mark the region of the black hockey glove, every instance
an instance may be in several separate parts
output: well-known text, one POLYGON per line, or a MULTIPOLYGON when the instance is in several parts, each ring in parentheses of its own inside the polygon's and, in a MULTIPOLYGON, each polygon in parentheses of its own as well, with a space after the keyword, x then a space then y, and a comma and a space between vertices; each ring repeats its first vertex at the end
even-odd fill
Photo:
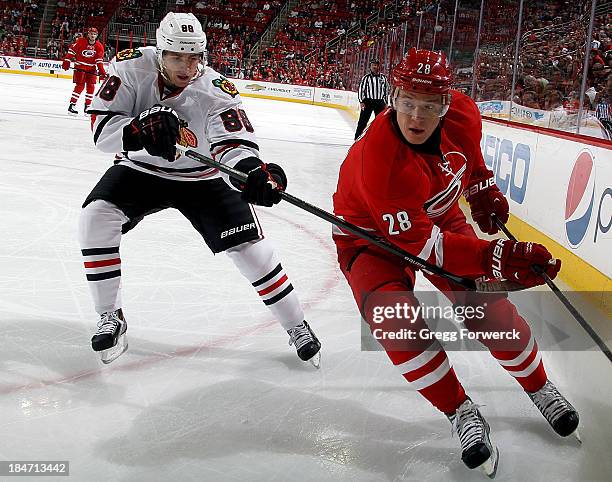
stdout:
POLYGON ((123 132, 123 149, 126 151, 138 151, 144 148, 150 155, 161 157, 171 162, 175 161, 176 153, 175 145, 179 135, 179 119, 177 114, 172 108, 157 104, 152 107, 144 111, 134 118, 131 123, 124 127, 123 132))
POLYGON ((242 191, 242 199, 249 203, 269 207, 280 202, 281 198, 280 192, 286 189, 287 181, 286 175, 281 167, 273 163, 264 164, 257 158, 253 157, 244 159, 236 164, 235 168, 248 174, 246 184, 232 179, 232 184, 242 191))

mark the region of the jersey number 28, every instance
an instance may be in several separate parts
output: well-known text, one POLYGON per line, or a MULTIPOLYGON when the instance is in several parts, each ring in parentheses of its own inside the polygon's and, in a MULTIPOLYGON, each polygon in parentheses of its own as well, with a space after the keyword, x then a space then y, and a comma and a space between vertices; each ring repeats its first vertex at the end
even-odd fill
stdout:
POLYGON ((397 235, 401 232, 406 231, 412 227, 411 223, 408 216, 407 212, 403 211, 399 211, 395 216, 392 214, 382 214, 382 219, 390 224, 388 230, 390 235, 397 235), (396 224, 398 229, 400 230, 396 229, 396 224))

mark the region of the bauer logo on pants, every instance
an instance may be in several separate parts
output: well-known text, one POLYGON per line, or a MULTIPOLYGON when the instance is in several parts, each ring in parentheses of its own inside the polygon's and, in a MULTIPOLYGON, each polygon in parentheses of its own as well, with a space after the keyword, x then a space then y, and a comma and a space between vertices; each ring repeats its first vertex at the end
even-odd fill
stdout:
POLYGON ((229 229, 230 230, 223 231, 220 236, 221 239, 250 229, 256 229, 257 227, 255 223, 247 223, 247 224, 229 229))

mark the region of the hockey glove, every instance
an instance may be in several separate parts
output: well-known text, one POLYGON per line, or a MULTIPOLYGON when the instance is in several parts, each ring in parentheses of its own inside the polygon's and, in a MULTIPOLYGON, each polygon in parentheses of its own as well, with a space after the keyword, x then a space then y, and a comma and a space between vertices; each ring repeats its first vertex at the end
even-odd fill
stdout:
POLYGON ((172 108, 157 104, 152 107, 144 111, 138 116, 133 119, 123 130, 123 149, 126 151, 138 151, 144 148, 150 155, 161 157, 171 162, 175 161, 176 153, 176 149, 175 145, 179 134, 179 119, 177 114, 172 108))
POLYGON ((68 60, 64 60, 62 63, 62 69, 64 70, 68 70, 70 67, 70 61, 68 60))
POLYGON ((242 184, 232 179, 232 184, 242 191, 242 199, 249 203, 269 207, 280 202, 281 198, 280 192, 286 189, 287 181, 286 175, 281 167, 273 163, 264 164, 257 158, 252 157, 241 160, 237 163, 235 168, 248 174, 247 182, 242 184))
POLYGON ((101 66, 99 66, 98 69, 98 75, 101 82, 103 82, 106 80, 107 76, 105 69, 101 66))
MULTIPOLYGON (((508 222, 509 212, 509 206, 507 200, 495 184, 493 177, 487 177, 478 179, 470 184, 463 193, 469 204, 473 219, 478 225, 481 231, 487 234, 492 235, 498 232, 498 228, 490 216, 494 214, 504 223, 508 222)), ((488 170, 487 176, 491 174, 488 170)))
POLYGON ((554 259, 549 251, 542 245, 535 243, 498 239, 490 242, 488 250, 489 275, 497 279, 505 279, 518 282, 528 288, 546 283, 544 278, 535 271, 539 269, 547 274, 551 279, 555 278, 561 267, 561 260, 554 259))

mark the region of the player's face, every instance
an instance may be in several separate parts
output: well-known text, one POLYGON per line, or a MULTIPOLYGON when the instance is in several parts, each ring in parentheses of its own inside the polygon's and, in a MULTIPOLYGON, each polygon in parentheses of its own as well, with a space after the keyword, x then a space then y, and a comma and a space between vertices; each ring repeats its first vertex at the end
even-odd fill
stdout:
POLYGON ((88 38, 91 43, 95 42, 97 38, 97 34, 94 32, 89 32, 87 35, 88 38))
POLYGON ((198 67, 201 61, 201 54, 168 52, 163 52, 163 65, 164 73, 168 80, 174 87, 185 88, 196 75, 198 71, 198 67))
POLYGON ((440 123, 441 116, 448 109, 442 104, 442 95, 420 93, 416 92, 400 90, 397 97, 394 101, 394 106, 397 113, 397 120, 401 131, 407 141, 412 144, 422 144, 429 138, 440 123))

